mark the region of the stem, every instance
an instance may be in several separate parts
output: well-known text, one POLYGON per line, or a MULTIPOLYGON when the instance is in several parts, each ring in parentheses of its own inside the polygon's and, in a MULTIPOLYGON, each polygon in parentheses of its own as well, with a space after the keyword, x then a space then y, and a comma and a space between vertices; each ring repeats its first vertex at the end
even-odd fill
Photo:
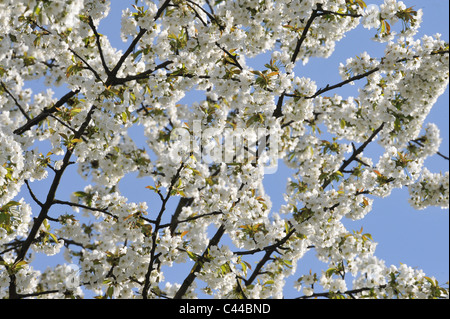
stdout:
MULTIPOLYGON (((369 291, 373 289, 384 289, 388 286, 384 285, 379 285, 381 286, 370 288, 362 288, 351 290, 349 290, 345 292, 339 293, 342 294, 347 294, 351 296, 352 294, 359 293, 366 291, 369 291)), ((302 296, 295 299, 307 299, 311 298, 324 297, 329 298, 337 294, 338 293, 324 292, 322 293, 315 293, 309 296, 302 296)))
POLYGON ((100 35, 99 35, 95 26, 93 20, 91 16, 89 16, 89 25, 94 33, 94 34, 96 38, 96 43, 99 53, 101 59, 102 65, 105 71, 108 76, 112 73, 111 72, 108 67, 106 63, 101 45, 100 40, 100 35))
POLYGON ((160 194, 162 201, 162 203, 160 211, 155 222, 155 229, 152 235, 152 246, 150 256, 150 260, 146 275, 142 292, 143 299, 148 299, 148 292, 150 285, 150 276, 153 269, 154 264, 159 257, 159 254, 155 254, 157 246, 157 239, 158 231, 162 228, 160 224, 161 224, 162 216, 166 209, 166 205, 171 196, 171 193, 175 184, 178 180, 180 176, 181 170, 185 167, 183 162, 178 169, 176 173, 172 179, 171 184, 167 191, 166 197, 165 198, 160 194))
MULTIPOLYGON (((344 161, 338 170, 338 171, 342 172, 349 164, 355 160, 357 160, 357 156, 362 153, 367 146, 369 144, 370 144, 380 131, 384 128, 385 122, 383 122, 378 128, 374 130, 370 137, 359 147, 353 151, 352 155, 348 159, 344 161)), ((325 180, 322 186, 322 189, 326 188, 331 182, 331 180, 325 180)))
POLYGON ((218 229, 216 233, 210 241, 207 247, 200 258, 195 264, 179 289, 175 295, 173 299, 180 299, 184 296, 196 277, 198 272, 202 269, 204 260, 209 253, 210 248, 217 245, 225 232, 225 226, 221 225, 219 229, 218 229))
MULTIPOLYGON (((25 257, 39 230, 42 224, 47 217, 47 215, 51 207, 54 203, 55 195, 65 170, 70 163, 70 157, 72 156, 75 146, 67 151, 63 159, 63 163, 60 169, 56 171, 55 176, 48 192, 46 201, 42 203, 41 210, 37 218, 35 218, 33 225, 26 239, 22 245, 15 260, 15 263, 19 262, 25 259, 25 257)), ((73 138, 80 138, 86 129, 90 121, 96 106, 92 106, 85 120, 73 138)), ((10 283, 9 292, 10 298, 18 298, 15 281, 15 276, 13 273, 10 277, 10 283)))
POLYGON ((57 109, 63 105, 67 102, 80 91, 79 88, 78 90, 72 91, 71 91, 66 94, 51 107, 49 108, 44 109, 40 114, 35 117, 31 119, 24 125, 15 130, 13 133, 17 135, 20 135, 26 131, 31 129, 31 128, 47 118, 48 116, 57 111, 57 109))
POLYGON ((30 121, 30 118, 18 101, 14 96, 7 88, 3 82, 0 82, 0 83, 4 90, 14 101, 16 105, 27 120, 30 121))

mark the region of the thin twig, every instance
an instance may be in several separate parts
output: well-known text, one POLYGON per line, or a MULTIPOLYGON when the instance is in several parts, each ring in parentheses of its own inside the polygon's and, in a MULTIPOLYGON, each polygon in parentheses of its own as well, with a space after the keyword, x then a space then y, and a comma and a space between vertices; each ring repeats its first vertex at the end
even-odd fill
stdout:
MULTIPOLYGON (((444 155, 438 151, 437 153, 436 151, 436 154, 447 160, 449 160, 449 157, 445 155, 444 155)), ((421 141, 415 140, 413 140, 411 141, 422 147, 426 146, 420 142, 421 141)))
POLYGON ((45 206, 44 205, 41 201, 38 200, 31 188, 29 184, 29 182, 30 181, 26 180, 24 181, 33 200, 41 207, 45 206))
MULTIPOLYGON (((50 115, 49 116, 54 119, 62 125, 64 126, 74 133, 76 132, 76 130, 57 117, 52 114, 50 115)), ((84 135, 82 135, 81 138, 84 142, 86 142, 88 141, 84 135)))
POLYGON ((291 62, 294 63, 296 62, 301 47, 306 38, 308 32, 315 18, 319 16, 318 13, 319 6, 318 5, 318 9, 314 9, 304 28, 300 37, 297 42, 296 47, 293 54, 291 58, 291 62))
POLYGON ((337 294, 355 294, 376 289, 377 289, 381 290, 386 288, 388 286, 386 285, 379 285, 381 286, 370 288, 366 288, 368 287, 356 289, 343 292, 331 293, 332 292, 315 293, 309 296, 304 295, 306 296, 297 297, 296 299, 307 299, 311 298, 324 297, 329 298, 336 295, 337 294))
POLYGON ((159 194, 162 200, 162 204, 159 212, 157 217, 155 221, 155 229, 152 235, 152 245, 150 253, 150 260, 145 277, 144 283, 142 291, 142 295, 143 299, 148 299, 148 292, 150 285, 150 275, 154 268, 154 264, 159 258, 160 254, 156 254, 157 242, 157 238, 158 232, 161 227, 161 223, 162 217, 166 209, 166 206, 172 194, 173 187, 174 187, 176 182, 179 180, 181 172, 185 168, 185 163, 181 163, 174 176, 173 175, 169 188, 168 186, 166 197, 162 197, 162 194, 159 194))
POLYGON ((74 50, 70 48, 69 49, 70 53, 71 52, 79 59, 85 64, 86 68, 90 70, 94 75, 97 80, 102 81, 101 77, 100 76, 92 66, 82 57, 74 50))
POLYGON ((147 31, 146 29, 141 28, 138 34, 134 39, 128 48, 125 52, 120 58, 118 62, 111 72, 110 73, 107 81, 106 82, 106 86, 116 84, 115 82, 115 78, 119 69, 121 68, 124 62, 127 58, 133 51, 137 44, 140 40, 142 37, 147 31))
POLYGON ((105 59, 100 41, 100 36, 94 24, 93 20, 91 16, 90 15, 88 19, 89 19, 88 23, 94 33, 94 34, 96 38, 96 43, 99 53, 103 68, 108 76, 112 73, 111 72, 108 67, 105 59))
POLYGON ((134 75, 130 75, 123 78, 117 78, 114 80, 114 84, 123 84, 129 81, 136 80, 145 79, 158 70, 164 68, 173 63, 172 61, 166 61, 158 65, 153 69, 150 69, 138 74, 134 75))
POLYGON ((58 108, 65 104, 67 102, 81 90, 78 89, 74 91, 71 91, 66 94, 56 102, 53 106, 49 108, 45 108, 42 112, 35 117, 27 121, 27 123, 15 130, 13 133, 17 135, 20 135, 26 131, 29 130, 40 122, 44 120, 50 115, 58 110, 58 108))
MULTIPOLYGON (((318 15, 318 10, 321 8, 319 4, 316 9, 314 9, 303 30, 302 34, 298 40, 292 56, 291 58, 291 62, 294 63, 296 61, 302 45, 312 24, 314 20, 318 15)), ((285 91, 279 96, 277 104, 273 114, 274 117, 279 118, 283 116, 282 109, 284 97, 286 96, 286 92, 285 91)))
POLYGON ((27 120, 28 121, 32 120, 30 118, 13 94, 9 91, 4 83, 0 81, 0 83, 4 90, 14 101, 16 105, 27 120))

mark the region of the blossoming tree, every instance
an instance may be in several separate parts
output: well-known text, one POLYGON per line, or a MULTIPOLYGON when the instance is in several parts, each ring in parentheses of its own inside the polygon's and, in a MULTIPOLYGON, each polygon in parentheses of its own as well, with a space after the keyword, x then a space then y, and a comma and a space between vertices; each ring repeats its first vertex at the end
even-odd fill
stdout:
POLYGON ((82 297, 89 291, 102 298, 192 298, 203 292, 219 298, 282 298, 287 277, 295 275, 300 298, 442 298, 449 294, 433 277, 403 264, 399 267, 387 265, 374 254, 376 244, 370 234, 344 228, 344 219, 362 219, 371 211, 373 201, 390 195, 395 188, 408 187, 411 205, 417 209, 433 206, 449 208, 449 173, 433 174, 424 165, 425 158, 439 153, 440 135, 436 125, 425 123, 427 114, 448 85, 448 44, 438 36, 415 39, 423 13, 393 0, 374 7, 361 0, 134 0, 121 16, 121 37, 128 46, 123 52, 113 47, 107 36, 98 32, 101 21, 107 16, 112 3, 104 0, 1 0, 0 10, 0 298, 49 298, 82 297), (337 70, 343 79, 319 89, 314 79, 296 75, 296 65, 312 58, 327 58, 332 54, 336 43, 349 31, 359 26, 375 30, 374 40, 385 44, 384 57, 371 57, 361 48, 337 70), (287 202, 276 212, 261 183, 269 163, 283 162, 295 172, 282 188, 287 202), (137 203, 127 200, 117 183, 131 172, 147 182, 148 197, 137 203), (69 198, 60 197, 58 190, 73 165, 86 180, 86 188, 73 190, 69 198), (327 264, 322 272, 299 274, 296 266, 308 250, 314 250, 319 260, 327 264), (66 262, 41 272, 33 268, 33 256, 63 254, 66 262), (33 93, 28 83, 43 78, 47 86, 65 90, 60 96, 50 89, 33 93), (128 133, 132 127, 141 126, 147 147, 141 149, 128 133), (357 96, 343 98, 335 90, 353 84, 361 85, 357 96), (185 263, 183 280, 172 281, 166 270, 185 263), (261 55, 268 60, 259 70, 249 66, 248 60, 261 55), (367 150, 376 143, 384 150, 379 158, 368 157, 367 150), (47 181, 44 199, 36 193, 35 181, 47 181), (194 91, 195 102, 183 104, 182 98, 194 91), (33 201, 27 202, 18 195, 27 192, 33 201), (40 151, 44 142, 51 146, 49 152, 40 151), (238 131, 230 144, 225 137, 238 131), (242 144, 232 142, 241 137, 242 144))

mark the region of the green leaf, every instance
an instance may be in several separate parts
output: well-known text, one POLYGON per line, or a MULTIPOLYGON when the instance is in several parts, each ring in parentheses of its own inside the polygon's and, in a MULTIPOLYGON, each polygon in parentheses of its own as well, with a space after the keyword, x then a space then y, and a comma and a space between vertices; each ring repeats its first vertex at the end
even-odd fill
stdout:
POLYGON ((390 33, 390 29, 391 31, 390 25, 386 20, 382 20, 381 23, 381 33, 391 34, 390 33))
POLYGON ((70 111, 70 115, 73 116, 81 112, 82 109, 79 107, 75 107, 74 109, 73 107, 70 111))

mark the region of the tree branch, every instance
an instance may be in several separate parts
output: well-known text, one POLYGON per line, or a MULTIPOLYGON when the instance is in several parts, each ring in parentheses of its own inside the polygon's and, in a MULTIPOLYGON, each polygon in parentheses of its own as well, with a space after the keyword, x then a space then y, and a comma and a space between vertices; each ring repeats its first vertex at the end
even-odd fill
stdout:
POLYGON ((40 201, 38 200, 31 188, 29 184, 28 180, 25 180, 25 183, 32 198, 40 207, 42 207, 45 205, 40 201))
MULTIPOLYGON (((173 215, 172 214, 171 223, 167 225, 170 227, 170 231, 173 236, 175 231, 175 230, 178 224, 181 223, 178 219, 178 218, 181 213, 183 208, 189 206, 193 203, 193 199, 191 198, 186 198, 182 197, 179 202, 175 211, 173 215)), ((161 227, 165 227, 165 225, 161 225, 161 227)))
POLYGON ((154 21, 158 20, 164 11, 168 6, 170 2, 170 0, 166 0, 158 10, 156 14, 155 13, 154 21))
POLYGON ((266 252, 262 259, 259 261, 254 270, 251 276, 246 280, 245 281, 245 285, 247 286, 251 285, 256 278, 257 276, 261 274, 261 270, 263 267, 271 258, 272 253, 274 252, 285 243, 286 243, 289 238, 295 233, 295 228, 288 233, 279 241, 272 245, 265 248, 264 249, 266 252))
MULTIPOLYGON (((295 64, 296 61, 302 45, 306 38, 308 32, 315 18, 319 16, 317 11, 321 9, 321 4, 317 4, 317 9, 314 9, 304 28, 300 37, 297 41, 297 43, 292 56, 291 58, 291 62, 295 64)), ((284 97, 286 94, 284 91, 279 98, 277 104, 276 108, 273 113, 274 117, 278 118, 282 116, 282 108, 284 97)))
POLYGON ((123 84, 129 81, 136 80, 144 79, 146 78, 153 73, 158 70, 164 68, 173 63, 172 61, 166 61, 158 65, 153 69, 150 69, 138 74, 134 75, 130 75, 123 78, 116 78, 114 81, 114 85, 121 84, 123 84))
POLYGON ((76 207, 93 211, 95 211, 103 213, 117 220, 119 218, 107 211, 107 208, 97 208, 76 203, 72 202, 59 200, 55 199, 54 201, 53 199, 53 204, 68 205, 66 206, 76 207))
POLYGON ((306 38, 308 32, 315 18, 319 16, 318 11, 322 7, 319 5, 317 5, 317 9, 314 9, 304 28, 302 32, 302 34, 298 40, 293 54, 291 58, 291 62, 294 63, 296 62, 298 55, 302 45, 306 38))
MULTIPOLYGON (((86 68, 92 72, 97 80, 102 81, 102 80, 100 76, 94 68, 82 57, 74 50, 70 48, 69 49, 70 53, 71 52, 79 59, 85 64, 86 68)), ((103 55, 101 54, 100 54, 101 56, 103 55)))
POLYGON ((313 95, 309 97, 305 97, 308 99, 312 99, 326 92, 343 86, 356 80, 362 79, 380 70, 377 66, 376 68, 373 69, 361 74, 352 77, 346 80, 331 86, 327 85, 324 89, 320 89, 313 95))
MULTIPOLYGON (((380 70, 380 69, 381 68, 377 67, 375 68, 370 70, 364 73, 351 77, 348 79, 331 86, 329 85, 322 89, 319 89, 314 95, 304 98, 311 99, 312 99, 326 92, 343 86, 354 81, 362 79, 380 70)), ((450 52, 447 50, 443 50, 439 51, 435 51, 430 53, 430 55, 442 55, 447 54, 450 52)), ((407 62, 405 61, 411 60, 407 58, 403 58, 398 60, 397 59, 396 63, 407 62)), ((423 56, 413 56, 411 59, 413 59, 420 58, 423 56)), ((290 94, 287 96, 294 97, 298 97, 298 96, 290 94)))
POLYGON ((106 82, 106 86, 113 85, 115 85, 116 76, 118 71, 121 67, 126 59, 131 53, 134 49, 139 41, 142 37, 147 31, 146 29, 140 29, 139 33, 138 34, 134 39, 126 51, 120 58, 118 62, 111 72, 110 73, 107 81, 106 82))
MULTIPOLYGON (((350 163, 357 159, 357 156, 362 153, 367 146, 369 144, 370 144, 380 131, 384 128, 385 122, 384 122, 376 129, 375 129, 368 139, 359 147, 353 151, 352 155, 346 160, 344 160, 344 161, 338 170, 338 171, 342 172, 350 163)), ((322 189, 326 188, 331 182, 330 178, 329 180, 325 180, 322 186, 322 189)))
MULTIPOLYGON (((444 155, 438 151, 439 152, 436 152, 437 155, 445 159, 445 160, 449 160, 449 157, 445 155, 444 155)), ((421 141, 415 140, 413 140, 411 141, 422 147, 426 146, 420 142, 421 141)))
MULTIPOLYGON (((222 215, 224 213, 220 211, 214 211, 214 212, 202 214, 187 218, 183 220, 178 220, 175 218, 179 215, 174 214, 173 216, 170 224, 166 224, 160 225, 160 228, 170 227, 172 234, 174 234, 174 231, 179 224, 188 222, 210 216, 222 215)), ((191 205, 189 204, 186 205, 181 207, 187 207, 191 205)))

